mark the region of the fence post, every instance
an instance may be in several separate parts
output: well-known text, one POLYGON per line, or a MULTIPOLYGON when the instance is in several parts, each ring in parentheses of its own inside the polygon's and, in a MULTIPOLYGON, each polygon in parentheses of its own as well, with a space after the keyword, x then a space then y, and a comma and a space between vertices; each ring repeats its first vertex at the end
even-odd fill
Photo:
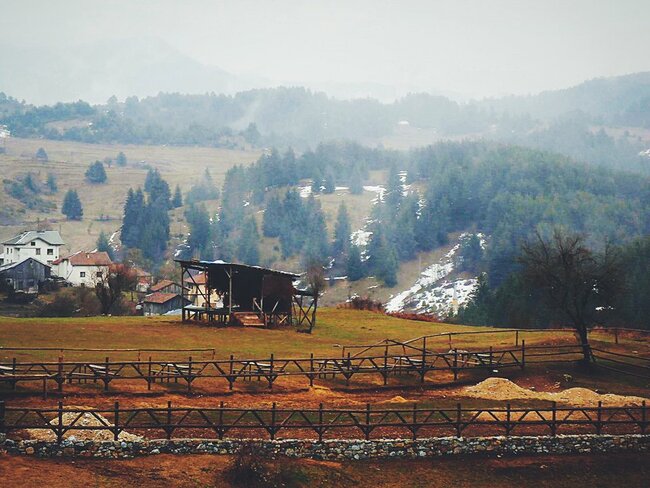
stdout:
POLYGON ((271 353, 270 358, 270 374, 268 380, 269 384, 267 388, 272 389, 274 378, 273 379, 274 365, 274 355, 275 354, 271 353))
POLYGON ((188 363, 188 375, 187 380, 188 386, 187 384, 188 393, 191 392, 192 374, 192 358, 190 355, 188 363))
POLYGON ((153 380, 152 375, 152 357, 150 356, 149 355, 148 366, 147 380, 148 386, 147 390, 151 390, 151 384, 153 380))
POLYGON ((525 340, 522 339, 521 354, 521 369, 523 370, 525 367, 525 340))
POLYGON ((423 346, 421 361, 421 368, 420 366, 421 371, 420 376, 421 376, 420 380, 421 384, 424 384, 425 380, 426 370, 427 372, 426 365, 426 338, 425 336, 424 348, 423 346))
POLYGON ((511 406, 509 402, 508 402, 506 406, 506 436, 509 436, 511 431, 511 406))
POLYGON ((6 433, 5 430, 6 426, 5 421, 6 409, 4 400, 0 400, 0 433, 6 433))
POLYGON ((462 418, 461 404, 457 402, 456 409, 456 433, 459 439, 462 435, 462 428, 461 424, 462 418))
POLYGON ((489 349, 489 363, 491 367, 493 364, 493 346, 490 346, 489 349))
POLYGON ((557 428, 557 405, 556 401, 552 401, 552 417, 551 432, 552 436, 556 436, 557 428))
POLYGON ((417 403, 414 403, 413 408, 413 426, 412 430, 413 438, 414 442, 417 438, 417 432, 418 430, 416 425, 417 423, 417 403))
POLYGON ((454 380, 455 382, 458 378, 458 369, 457 371, 458 363, 458 354, 457 349, 454 349, 453 372, 454 380))
POLYGON ((271 440, 274 440, 275 436, 276 413, 276 402, 272 403, 271 419, 271 423, 270 436, 271 440))
POLYGON ((231 353, 229 363, 229 390, 232 390, 233 388, 233 384, 234 380, 232 374, 233 376, 233 359, 234 357, 231 353))
POLYGON ((313 379, 314 373, 314 356, 313 352, 311 353, 310 354, 310 370, 309 381, 310 387, 313 387, 313 383, 314 377, 313 379))
POLYGON ((57 433, 56 431, 57 439, 57 443, 61 443, 63 439, 63 402, 59 400, 58 404, 57 421, 57 433))
POLYGON ((647 420, 646 401, 644 400, 643 399, 641 409, 642 407, 641 414, 642 419, 641 426, 641 433, 644 434, 647 426, 647 420))
POLYGON ((386 346, 384 352, 383 376, 383 382, 384 386, 387 385, 388 371, 388 346, 386 346))
POLYGON ((615 327, 614 331, 615 339, 615 344, 619 345, 619 340, 618 327, 615 327))
POLYGON ((448 340, 449 350, 453 349, 452 348, 452 335, 451 332, 448 336, 448 340))
POLYGON ((109 376, 109 357, 105 357, 105 366, 104 377, 105 375, 104 384, 104 390, 108 392, 109 376))
POLYGON ((173 430, 172 426, 172 402, 168 400, 167 415, 167 423, 166 428, 167 440, 171 439, 172 434, 173 430))
POLYGON ((597 419, 596 432, 599 436, 600 435, 602 431, 602 401, 598 401, 597 414, 597 419))
POLYGON ((224 431, 223 424, 223 416, 224 402, 222 401, 221 400, 219 408, 218 425, 218 435, 220 440, 224 439, 223 438, 224 431))
POLYGON ((517 329, 515 332, 515 346, 518 346, 519 344, 519 332, 517 329))
POLYGON ((318 405, 318 442, 323 442, 323 404, 321 403, 319 404, 318 405))
MULTIPOLYGON (((63 373, 63 357, 59 355, 58 362, 57 379, 58 385, 58 389, 59 393, 62 393, 63 389, 63 384, 64 380, 63 373)), ((14 361, 15 363, 15 359, 14 357, 14 361)))
POLYGON ((114 441, 118 441, 119 431, 119 402, 115 400, 114 407, 114 441))
POLYGON ((366 418, 365 439, 369 441, 370 435, 370 403, 367 403, 366 408, 366 418))

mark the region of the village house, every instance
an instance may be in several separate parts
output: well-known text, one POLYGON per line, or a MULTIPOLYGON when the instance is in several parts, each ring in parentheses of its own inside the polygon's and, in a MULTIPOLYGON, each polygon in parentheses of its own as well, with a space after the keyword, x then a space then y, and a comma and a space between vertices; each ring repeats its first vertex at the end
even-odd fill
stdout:
POLYGON ((81 251, 56 260, 52 263, 53 267, 53 273, 68 282, 74 286, 94 286, 100 281, 107 276, 112 261, 106 252, 87 252, 81 251))
MULTIPOLYGON (((207 300, 206 277, 206 273, 202 272, 194 274, 189 274, 184 280, 184 285, 187 291, 186 297, 191 300, 192 304, 198 307, 206 307, 207 300)), ((212 304, 217 304, 221 302, 221 298, 218 294, 216 290, 212 289, 210 293, 210 298, 209 302, 212 304)))
POLYGON ((176 293, 154 292, 154 293, 147 295, 142 302, 144 315, 161 315, 176 310, 181 310, 186 305, 191 303, 189 300, 176 293))
POLYGON ((18 291, 23 291, 29 293, 38 293, 41 284, 50 278, 51 274, 51 267, 32 257, 26 257, 20 261, 7 264, 0 266, 0 278, 4 287, 18 291))
POLYGON ((36 231, 31 230, 23 232, 2 243, 3 251, 0 255, 0 266, 9 264, 22 262, 27 258, 31 257, 39 261, 44 264, 51 266, 55 260, 59 259, 60 255, 60 248, 65 244, 59 232, 50 230, 36 231))
POLYGON ((137 283, 136 286, 136 291, 146 293, 150 288, 153 283, 153 278, 152 274, 138 267, 135 267, 134 270, 136 274, 137 283))

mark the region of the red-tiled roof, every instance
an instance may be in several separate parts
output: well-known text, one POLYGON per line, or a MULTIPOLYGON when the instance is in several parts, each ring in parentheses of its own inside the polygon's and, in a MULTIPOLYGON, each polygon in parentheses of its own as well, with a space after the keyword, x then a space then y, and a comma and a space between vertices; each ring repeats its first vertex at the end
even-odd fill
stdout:
POLYGON ((180 295, 171 293, 170 293, 157 292, 146 296, 143 301, 149 303, 163 304, 172 299, 180 295))
POLYGON ((78 252, 69 256, 60 258, 54 261, 53 264, 58 264, 65 260, 69 260, 73 266, 108 266, 112 264, 112 262, 107 252, 85 252, 78 252))
POLYGON ((199 273, 190 277, 185 278, 185 283, 192 285, 196 284, 197 285, 204 285, 206 282, 206 274, 202 272, 199 273))
POLYGON ((170 280, 162 280, 157 283, 151 286, 151 288, 150 288, 152 292, 156 292, 161 290, 171 285, 172 285, 176 284, 172 281, 170 280))

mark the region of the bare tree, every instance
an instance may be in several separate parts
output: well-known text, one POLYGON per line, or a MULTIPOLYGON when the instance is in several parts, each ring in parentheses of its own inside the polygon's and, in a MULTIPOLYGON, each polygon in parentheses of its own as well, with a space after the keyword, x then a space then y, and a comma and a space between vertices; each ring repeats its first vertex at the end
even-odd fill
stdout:
POLYGON ((523 275, 531 287, 540 290, 550 308, 558 311, 568 319, 575 329, 581 342, 585 363, 589 363, 593 358, 588 338, 588 329, 596 323, 597 311, 598 307, 608 307, 614 302, 622 283, 620 259, 615 249, 606 244, 603 253, 598 254, 587 248, 582 235, 566 235, 556 229, 551 240, 544 240, 538 232, 535 241, 522 245, 522 254, 519 260, 523 267, 523 275))
POLYGON ((306 278, 310 291, 313 295, 314 304, 312 316, 308 333, 311 333, 315 325, 316 317, 315 313, 318 303, 318 299, 326 283, 323 266, 319 263, 314 262, 308 266, 306 273, 306 278))
POLYGON ((116 305, 119 305, 123 296, 123 292, 127 291, 135 287, 137 280, 137 274, 133 269, 124 264, 113 264, 108 267, 108 272, 100 275, 97 279, 95 285, 95 294, 100 302, 101 306, 101 314, 106 315, 112 312, 116 305))

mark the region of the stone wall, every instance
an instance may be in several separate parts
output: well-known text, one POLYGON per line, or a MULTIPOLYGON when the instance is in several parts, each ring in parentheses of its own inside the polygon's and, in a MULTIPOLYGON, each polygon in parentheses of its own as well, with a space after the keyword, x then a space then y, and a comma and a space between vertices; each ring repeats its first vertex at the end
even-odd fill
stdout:
POLYGON ((234 454, 244 445, 253 446, 256 451, 267 457, 282 455, 293 457, 333 460, 353 460, 375 458, 411 458, 466 454, 490 454, 494 455, 535 454, 595 453, 629 451, 650 451, 650 435, 559 435, 555 437, 540 436, 484 437, 462 438, 451 437, 410 440, 401 439, 355 440, 326 440, 321 442, 302 440, 205 440, 187 439, 132 442, 82 441, 71 438, 59 445, 55 442, 30 440, 14 441, 10 439, 0 440, 0 453, 31 455, 42 457, 71 457, 124 458, 165 453, 182 454, 234 454))

